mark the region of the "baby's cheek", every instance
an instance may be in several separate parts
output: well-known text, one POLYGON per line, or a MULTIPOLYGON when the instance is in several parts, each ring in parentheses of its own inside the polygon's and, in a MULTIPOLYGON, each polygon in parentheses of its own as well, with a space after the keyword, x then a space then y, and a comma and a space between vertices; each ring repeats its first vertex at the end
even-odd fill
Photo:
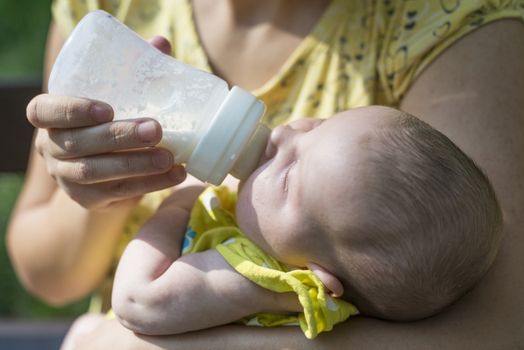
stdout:
POLYGON ((281 226, 279 229, 279 235, 275 237, 274 249, 280 260, 286 263, 297 266, 305 266, 306 263, 310 262, 314 255, 312 252, 316 249, 312 249, 320 243, 318 240, 319 236, 308 224, 308 220, 300 217, 300 215, 294 215, 290 212, 284 212, 282 215, 281 226))

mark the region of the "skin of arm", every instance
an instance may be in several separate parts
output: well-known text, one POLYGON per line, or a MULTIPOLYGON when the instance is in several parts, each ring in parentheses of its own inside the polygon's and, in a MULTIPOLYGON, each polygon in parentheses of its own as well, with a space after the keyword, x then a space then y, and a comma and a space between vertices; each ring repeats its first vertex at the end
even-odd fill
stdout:
POLYGON ((478 163, 492 181, 504 213, 504 238, 497 259, 488 273, 476 287, 446 311, 429 319, 410 323, 396 323, 361 317, 357 317, 335 327, 333 331, 322 334, 313 341, 307 340, 297 327, 263 328, 228 325, 180 335, 160 337, 139 336, 121 326, 115 321, 105 320, 83 342, 78 348, 93 349, 121 348, 130 349, 184 349, 188 348, 213 349, 400 349, 515 349, 524 347, 524 217, 522 213, 524 209, 524 160, 522 154, 524 147, 524 66, 521 61, 524 56, 524 26, 517 20, 501 20, 477 29, 450 47, 423 72, 404 97, 400 108, 425 120, 448 136, 478 163))
POLYGON ((236 272, 216 250, 211 250, 180 256, 182 242, 193 204, 203 188, 199 187, 187 187, 177 191, 160 206, 153 220, 146 223, 134 239, 128 245, 120 261, 115 278, 112 301, 113 311, 122 325, 137 333, 152 335, 176 334, 226 324, 257 312, 266 311, 280 312, 299 311, 301 308, 296 297, 289 293, 274 293, 258 286, 236 272))

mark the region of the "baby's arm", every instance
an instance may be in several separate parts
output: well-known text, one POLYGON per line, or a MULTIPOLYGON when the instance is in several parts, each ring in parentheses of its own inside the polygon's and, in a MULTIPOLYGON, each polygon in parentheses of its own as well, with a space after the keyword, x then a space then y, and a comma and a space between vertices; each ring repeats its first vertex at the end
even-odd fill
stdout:
POLYGON ((153 335, 174 334, 225 324, 257 312, 266 311, 278 312, 299 311, 300 307, 296 296, 289 293, 278 294, 260 287, 239 274, 214 250, 180 256, 181 246, 192 206, 202 189, 198 188, 188 188, 176 193, 161 206, 152 220, 145 224, 137 236, 127 247, 118 266, 113 293, 113 309, 120 322, 126 327, 138 333, 153 335))

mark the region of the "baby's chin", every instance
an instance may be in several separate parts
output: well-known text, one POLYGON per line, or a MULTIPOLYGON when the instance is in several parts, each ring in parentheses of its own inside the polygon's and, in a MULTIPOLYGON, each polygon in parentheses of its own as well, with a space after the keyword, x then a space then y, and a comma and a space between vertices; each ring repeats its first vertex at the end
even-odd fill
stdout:
POLYGON ((241 180, 238 182, 237 189, 237 193, 240 193, 244 187, 247 180, 246 178, 245 180, 241 180))

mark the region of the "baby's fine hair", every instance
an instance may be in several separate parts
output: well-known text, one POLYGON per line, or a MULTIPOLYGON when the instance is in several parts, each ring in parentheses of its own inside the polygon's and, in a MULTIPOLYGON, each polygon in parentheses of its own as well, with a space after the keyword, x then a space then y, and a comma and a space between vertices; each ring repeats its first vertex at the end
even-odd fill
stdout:
POLYGON ((404 114, 377 130, 363 145, 368 151, 366 172, 363 176, 364 189, 359 198, 358 211, 360 218, 352 229, 356 230, 361 244, 353 242, 358 251, 357 258, 349 258, 342 279, 347 299, 354 300, 362 313, 381 318, 397 320, 412 320, 431 316, 458 299, 470 289, 486 272, 496 256, 502 232, 502 214, 493 189, 487 178, 471 159, 458 148, 450 139, 417 118, 404 114))

